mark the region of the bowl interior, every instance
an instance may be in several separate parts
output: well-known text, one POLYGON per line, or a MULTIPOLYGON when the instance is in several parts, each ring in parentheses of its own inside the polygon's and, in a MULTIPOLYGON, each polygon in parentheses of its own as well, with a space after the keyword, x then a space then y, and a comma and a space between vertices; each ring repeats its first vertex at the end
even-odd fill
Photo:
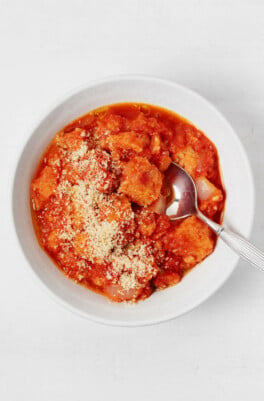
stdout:
POLYGON ((250 167, 241 143, 231 127, 220 113, 204 99, 191 91, 176 84, 154 78, 138 77, 121 77, 90 84, 65 98, 46 115, 31 135, 23 151, 17 166, 13 190, 13 208, 15 225, 19 240, 30 267, 44 287, 59 301, 77 313, 94 320, 106 323, 121 325, 133 325, 154 323, 178 316, 198 305, 216 291, 232 272, 238 260, 238 256, 219 240, 214 253, 200 264, 176 286, 156 293, 146 300, 135 305, 119 304, 110 303, 107 299, 75 284, 60 272, 38 245, 32 225, 29 204, 29 185, 36 166, 44 150, 55 133, 73 119, 95 108, 107 104, 130 101, 150 103, 170 109, 187 118, 203 131, 215 144, 218 150, 227 194, 226 209, 224 224, 245 236, 249 235, 253 218, 254 200, 254 191, 250 167))

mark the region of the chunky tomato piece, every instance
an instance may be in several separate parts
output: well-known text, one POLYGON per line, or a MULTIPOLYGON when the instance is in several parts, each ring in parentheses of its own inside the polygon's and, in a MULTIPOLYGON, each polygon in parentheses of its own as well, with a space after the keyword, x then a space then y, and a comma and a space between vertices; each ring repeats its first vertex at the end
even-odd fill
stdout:
POLYGON ((58 174, 56 169, 51 169, 53 168, 49 166, 44 167, 39 176, 32 181, 31 186, 31 196, 33 207, 33 209, 38 210, 42 209, 47 201, 51 195, 55 194, 56 189, 58 180, 58 174))
POLYGON ((120 192, 126 194, 130 200, 140 205, 146 206, 150 204, 154 201, 159 197, 162 185, 162 175, 159 170, 146 159, 141 157, 133 157, 125 166, 119 189, 120 192))

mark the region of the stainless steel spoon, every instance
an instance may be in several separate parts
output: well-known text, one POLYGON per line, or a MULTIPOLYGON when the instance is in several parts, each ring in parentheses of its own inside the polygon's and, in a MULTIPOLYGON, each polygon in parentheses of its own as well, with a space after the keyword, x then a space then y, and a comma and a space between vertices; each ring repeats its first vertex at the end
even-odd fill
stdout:
POLYGON ((174 190, 174 197, 172 202, 167 209, 166 213, 172 220, 176 220, 193 215, 196 216, 204 222, 232 249, 243 258, 263 272, 264 272, 264 253, 251 244, 251 243, 244 238, 228 229, 216 223, 208 218, 199 210, 197 200, 197 191, 195 183, 189 174, 181 167, 175 163, 171 163, 168 169, 165 173, 166 178, 174 190))

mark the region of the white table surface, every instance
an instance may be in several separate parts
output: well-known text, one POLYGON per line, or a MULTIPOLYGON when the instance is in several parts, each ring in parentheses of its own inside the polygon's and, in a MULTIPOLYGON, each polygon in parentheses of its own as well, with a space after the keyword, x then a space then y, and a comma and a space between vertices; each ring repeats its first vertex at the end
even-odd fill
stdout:
POLYGON ((108 75, 123 73, 145 73, 172 79, 197 91, 216 105, 230 121, 247 149, 254 173, 256 188, 256 215, 251 239, 263 249, 264 158, 264 0, 184 0, 180 1, 152 0, 114 1, 104 0, 0 0, 0 142, 1 212, 0 340, 0 399, 4 401, 53 400, 153 400, 179 401, 202 400, 264 400, 264 275, 242 262, 222 289, 208 301, 192 312, 178 319, 159 325, 135 329, 106 327, 84 320, 59 307, 41 291, 24 266, 25 262, 15 240, 10 209, 10 193, 15 161, 18 153, 29 135, 32 125, 54 100, 63 93, 86 81, 108 75))

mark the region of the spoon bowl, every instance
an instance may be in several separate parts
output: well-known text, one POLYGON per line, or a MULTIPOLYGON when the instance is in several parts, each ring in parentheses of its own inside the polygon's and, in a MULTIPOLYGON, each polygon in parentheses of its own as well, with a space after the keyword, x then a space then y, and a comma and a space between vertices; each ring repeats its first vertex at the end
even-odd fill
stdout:
POLYGON ((197 208, 197 193, 195 184, 192 178, 182 167, 175 163, 171 163, 165 174, 166 178, 170 185, 174 193, 174 198, 169 206, 166 211, 166 214, 173 220, 187 217, 196 214, 197 208))

